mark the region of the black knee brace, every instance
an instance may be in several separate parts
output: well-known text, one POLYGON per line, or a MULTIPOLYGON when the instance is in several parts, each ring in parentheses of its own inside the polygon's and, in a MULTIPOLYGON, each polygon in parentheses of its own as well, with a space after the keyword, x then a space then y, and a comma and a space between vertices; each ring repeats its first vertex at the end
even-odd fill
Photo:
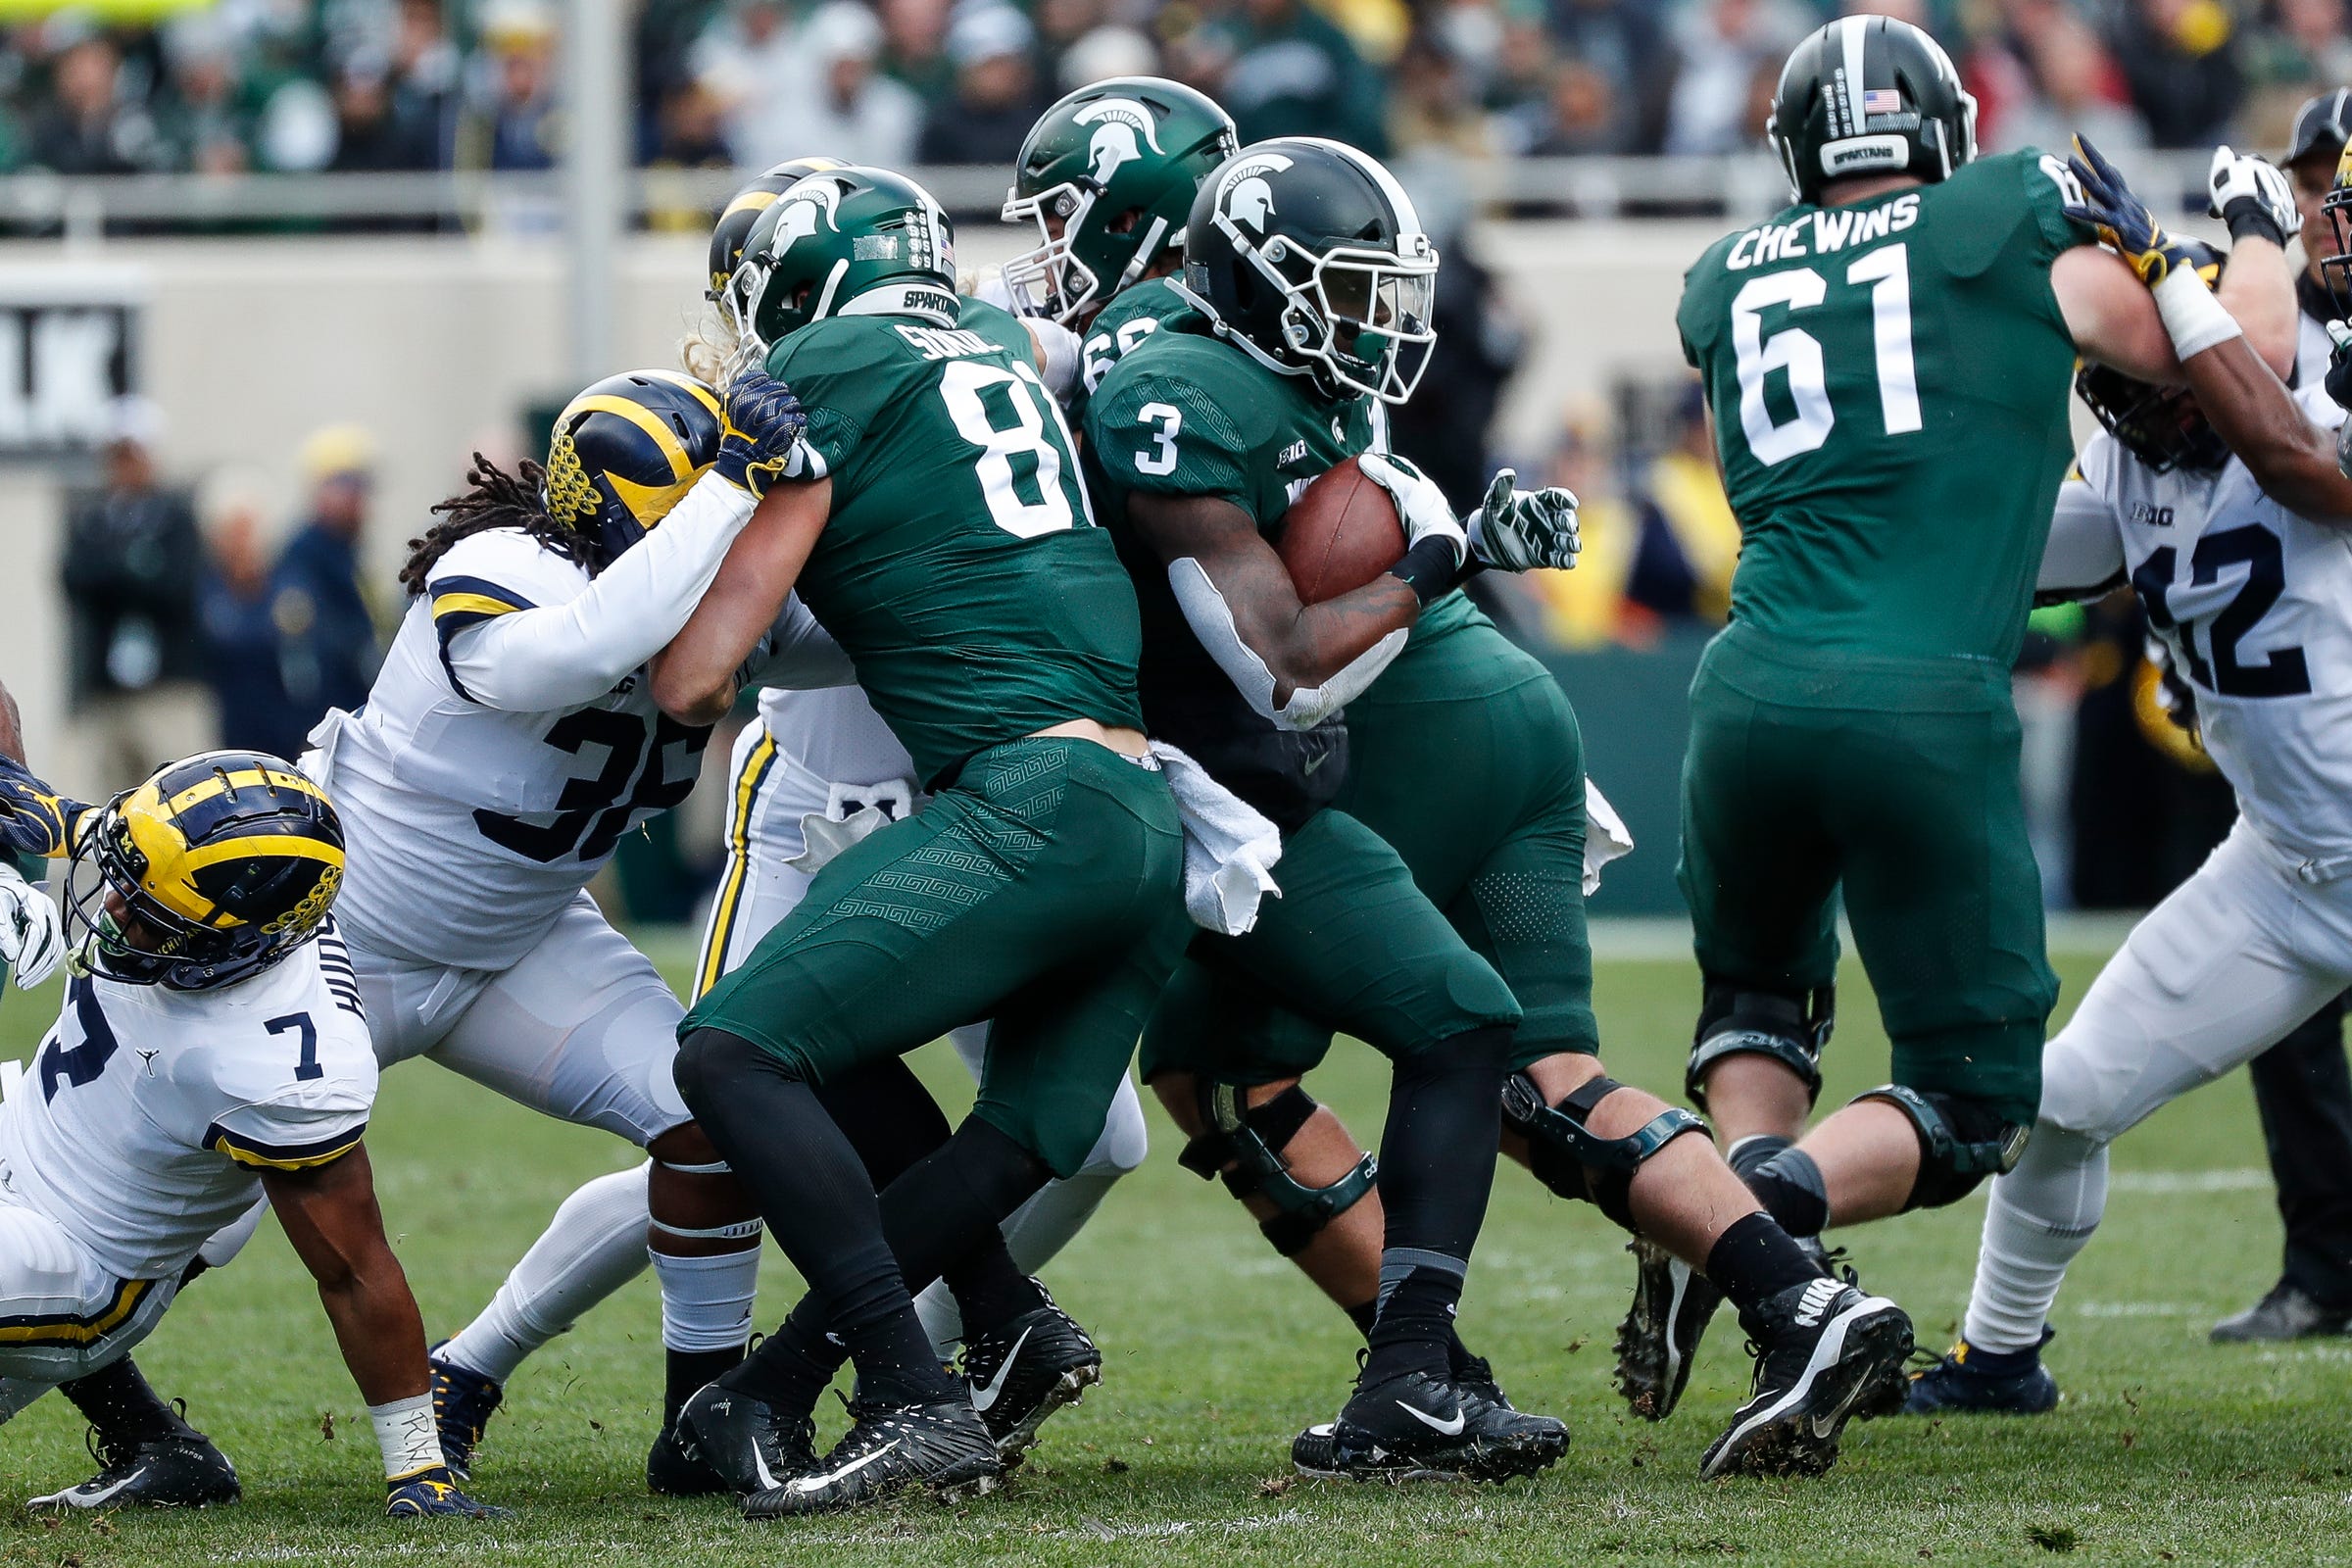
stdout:
POLYGON ((1835 985, 1819 987, 1803 997, 1736 987, 1709 978, 1705 986, 1700 1016, 1687 1069, 1686 1096, 1705 1111, 1704 1071, 1723 1057, 1742 1054, 1763 1054, 1786 1065, 1804 1082, 1810 1100, 1818 1097, 1822 1081, 1817 1059, 1835 1029, 1835 985))
POLYGON ((1178 1156, 1180 1165, 1204 1179, 1219 1177, 1237 1200, 1261 1195, 1278 1210, 1260 1229, 1278 1252, 1287 1257, 1301 1251, 1324 1227, 1362 1199, 1375 1185, 1378 1163, 1369 1152, 1348 1175, 1326 1187, 1310 1187, 1293 1178, 1281 1152, 1318 1108, 1318 1102, 1297 1084, 1263 1104, 1246 1108, 1241 1088, 1199 1080, 1200 1105, 1209 1129, 1189 1142, 1178 1156))
POLYGON ((1948 1205, 1967 1196, 1988 1176, 2007 1172, 2016 1165, 2031 1133, 2031 1127, 2009 1122, 1983 1102, 1938 1092, 1920 1092, 1892 1083, 1864 1093, 1856 1101, 1883 1101, 1902 1110, 1912 1122, 1921 1147, 1921 1163, 1904 1210, 1948 1205))
POLYGON ((1604 1075, 1587 1081, 1555 1106, 1546 1104, 1533 1081, 1521 1072, 1506 1077, 1501 1097, 1504 1126, 1528 1141, 1531 1172, 1556 1196, 1594 1202, 1608 1218, 1630 1231, 1635 1229, 1630 1206, 1630 1184, 1638 1168, 1682 1134, 1709 1131, 1699 1116, 1679 1107, 1669 1107, 1634 1133, 1617 1139, 1603 1139, 1587 1130, 1592 1111, 1605 1097, 1623 1086, 1604 1075))

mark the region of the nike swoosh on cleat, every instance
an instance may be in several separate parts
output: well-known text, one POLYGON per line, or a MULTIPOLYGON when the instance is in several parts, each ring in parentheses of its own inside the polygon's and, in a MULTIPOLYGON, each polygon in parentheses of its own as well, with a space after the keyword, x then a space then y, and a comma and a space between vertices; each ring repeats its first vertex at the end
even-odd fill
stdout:
POLYGON ((1396 1405, 1417 1421, 1442 1435, 1449 1437, 1459 1436, 1465 1428, 1466 1416, 1458 1406, 1450 1421, 1443 1421, 1401 1400, 1396 1400, 1396 1405))
POLYGON ((976 1412, 985 1413, 995 1404, 1001 1396, 1005 1382, 1027 1339, 1033 1331, 1033 1327, 1024 1329, 991 1380, 976 1387, 971 1396, 973 1406, 976 1412))
POLYGON ((97 1507, 139 1481, 145 1475, 146 1467, 142 1466, 124 1478, 106 1487, 93 1489, 86 1486, 73 1489, 55 1495, 55 1499, 75 1507, 97 1507))
POLYGON ((849 1477, 892 1451, 900 1445, 895 1440, 829 1474, 801 1477, 786 1483, 787 1490, 802 1494, 814 1494, 849 1477))

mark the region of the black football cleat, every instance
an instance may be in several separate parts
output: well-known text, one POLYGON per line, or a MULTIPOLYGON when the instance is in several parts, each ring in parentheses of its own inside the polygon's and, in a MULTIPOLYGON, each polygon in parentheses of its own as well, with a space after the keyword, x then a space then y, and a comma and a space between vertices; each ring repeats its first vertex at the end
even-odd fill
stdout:
POLYGON ((1962 1340, 1949 1352, 1909 1379, 1903 1413, 1922 1415, 1969 1412, 2025 1415, 2045 1414, 2056 1406, 2060 1394, 2054 1379, 2040 1360, 2040 1348, 2054 1336, 2046 1327, 2039 1343, 2028 1349, 2003 1353, 1981 1351, 1962 1340))
POLYGON ((434 1345, 428 1353, 433 1410, 445 1465, 459 1481, 469 1480, 475 1449, 484 1435, 489 1420, 503 1402, 503 1388, 501 1384, 442 1356, 447 1341, 434 1345))
POLYGON ((959 1369, 968 1386, 973 1408, 987 1428, 1004 1466, 1015 1466, 1033 1444, 1044 1421, 1063 1406, 1077 1402, 1102 1377, 1102 1353, 1081 1327, 1048 1298, 1045 1304, 987 1332, 966 1336, 959 1369))
MULTIPOLYGON (((715 1382, 697 1392, 680 1409, 672 1435, 680 1458, 707 1471, 719 1490, 746 1496, 775 1489, 815 1465, 813 1421, 806 1414, 797 1415, 715 1382)), ((649 1455, 649 1485, 655 1456, 649 1455)))
POLYGON ((828 1454, 802 1474, 746 1497, 742 1510, 747 1521, 790 1517, 860 1506, 908 1488, 923 1487, 948 1499, 991 1491, 1003 1470, 995 1440, 968 1401, 960 1396, 936 1403, 900 1405, 852 1401, 853 1427, 828 1454))
POLYGON ((2317 1337, 2352 1335, 2352 1310, 2326 1305, 2295 1285, 2281 1280, 2256 1304, 2214 1325, 2208 1336, 2213 1343, 2278 1343, 2317 1337))
POLYGON ((1867 1296, 1840 1281, 1825 1278, 1790 1287, 1762 1303, 1748 1327, 1757 1357, 1751 1396, 1702 1458, 1701 1475, 1708 1480, 1727 1475, 1820 1475, 1834 1465, 1841 1433, 1859 1398, 1901 1371, 1913 1348, 1909 1317, 1892 1300, 1867 1296))
POLYGON ((1637 1261, 1637 1282, 1633 1302, 1617 1333, 1615 1384, 1634 1414, 1650 1421, 1662 1421, 1673 1412, 1688 1385, 1697 1345, 1724 1298, 1705 1276, 1647 1240, 1636 1239, 1627 1245, 1637 1261))
POLYGON ((732 1491, 727 1483, 709 1465, 685 1453, 674 1425, 661 1432, 650 1447, 646 1463, 646 1481, 649 1492, 657 1495, 677 1496, 698 1496, 723 1494, 732 1491))
POLYGON ((159 1507, 207 1507, 237 1503, 242 1491, 232 1462, 175 1411, 172 1414, 172 1430, 141 1438, 108 1439, 92 1428, 86 1441, 93 1458, 101 1464, 99 1473, 81 1484, 28 1500, 26 1506, 33 1510, 107 1509, 137 1505, 159 1507))
POLYGON ((1328 1432, 1328 1448, 1321 1447, 1314 1428, 1294 1442, 1294 1461, 1304 1473, 1395 1481, 1437 1479, 1495 1482, 1537 1473, 1556 1462, 1568 1447, 1568 1428, 1556 1419, 1520 1412, 1448 1379, 1414 1372, 1374 1385, 1360 1383, 1328 1432))

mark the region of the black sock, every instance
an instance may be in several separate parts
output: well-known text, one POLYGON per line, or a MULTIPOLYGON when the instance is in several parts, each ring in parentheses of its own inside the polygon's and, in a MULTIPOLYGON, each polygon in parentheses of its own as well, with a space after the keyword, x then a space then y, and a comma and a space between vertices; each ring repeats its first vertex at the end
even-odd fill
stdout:
POLYGON ((1379 1302, 1376 1298, 1345 1309, 1348 1316, 1362 1335, 1368 1339, 1378 1315, 1379 1302))
POLYGON ((131 1358, 126 1355, 105 1367, 58 1386, 60 1391, 107 1441, 137 1441, 171 1435, 181 1423, 175 1413, 149 1386, 131 1358))
MULTIPOLYGON (((935 1173, 916 1185, 911 1203, 900 1203, 888 1196, 896 1180, 944 1150, 952 1136, 947 1117, 904 1058, 892 1054, 818 1090, 815 1095, 854 1146, 882 1198, 882 1225, 909 1292, 922 1293, 938 1268, 967 1328, 991 1328, 1046 1302, 1004 1248, 1004 1234, 990 1227, 995 1238, 979 1237, 965 1257, 943 1270, 935 1263, 930 1222, 914 1223, 941 1185, 953 1185, 965 1168, 959 1162, 951 1173, 935 1173)), ((949 1228, 970 1219, 968 1213, 942 1218, 949 1228)), ((971 1159, 971 1150, 964 1147, 956 1161, 971 1159)))
POLYGON ((1020 1144, 977 1116, 967 1117, 943 1146, 912 1166, 881 1193, 880 1204, 888 1239, 909 1289, 920 1292, 934 1279, 946 1277, 970 1329, 987 1329, 1043 1303, 1043 1297, 1011 1260, 1003 1241, 1002 1222, 1045 1185, 1050 1173, 1020 1144))
POLYGON ((740 1347, 711 1351, 688 1351, 665 1348, 664 1361, 665 1379, 662 1426, 665 1432, 674 1426, 679 1407, 701 1389, 730 1371, 744 1359, 744 1353, 740 1347))
POLYGON ((1817 1236, 1827 1223, 1829 1214, 1825 1181, 1816 1162, 1799 1149, 1787 1147, 1744 1175, 1745 1184, 1785 1231, 1793 1237, 1817 1236))
POLYGON ((1364 1376, 1373 1383, 1415 1369, 1442 1376, 1446 1370, 1454 1308, 1491 1194, 1495 1161, 1490 1156, 1500 1132, 1500 1092, 1511 1028, 1494 1027, 1464 1032, 1396 1062, 1381 1152, 1381 1190, 1386 1218, 1381 1305, 1368 1340, 1371 1349, 1364 1376))
POLYGON ((824 1318, 821 1305, 806 1315, 803 1309, 817 1298, 806 1295, 776 1332, 766 1337, 741 1363, 715 1379, 721 1386, 759 1399, 793 1416, 808 1416, 847 1356, 846 1348, 823 1332, 821 1326, 809 1330, 805 1317, 824 1318))
POLYGON ((1370 1351, 1361 1380, 1367 1385, 1377 1384, 1417 1370, 1438 1378, 1450 1374, 1454 1314, 1465 1277, 1434 1254, 1422 1254, 1422 1260, 1407 1268, 1394 1286, 1387 1289, 1377 1319, 1367 1339, 1370 1351))
POLYGON ((1736 1174, 1745 1178, 1784 1150, 1793 1147, 1793 1140, 1768 1134, 1757 1134, 1740 1139, 1727 1153, 1726 1160, 1736 1174))
POLYGON ((952 1128, 937 1103, 902 1057, 888 1056, 815 1089, 819 1102, 856 1150, 877 1193, 948 1141, 952 1128))
POLYGON ((758 1201, 771 1234, 830 1312, 831 1325, 871 1384, 895 1393, 927 1391, 943 1398, 956 1386, 942 1373, 885 1236, 880 1205, 858 1153, 820 1104, 811 1087, 780 1058, 740 1036, 705 1027, 685 1037, 673 1068, 679 1090, 704 1131, 758 1201))
POLYGON ((1742 1313, 1791 1286, 1808 1283, 1821 1277, 1818 1267, 1769 1215, 1755 1212, 1731 1224, 1710 1249, 1701 1272, 1742 1313))

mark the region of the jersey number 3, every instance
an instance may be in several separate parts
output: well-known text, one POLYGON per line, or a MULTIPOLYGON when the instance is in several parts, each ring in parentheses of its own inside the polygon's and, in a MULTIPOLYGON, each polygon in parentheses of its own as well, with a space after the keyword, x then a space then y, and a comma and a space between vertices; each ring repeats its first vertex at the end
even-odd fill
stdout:
MULTIPOLYGON (((1791 325, 1766 339, 1762 332, 1762 311, 1784 305, 1792 313, 1822 305, 1829 290, 1823 275, 1812 269, 1797 269, 1751 279, 1738 292, 1731 310, 1742 428, 1749 450, 1767 467, 1823 446, 1835 424, 1822 347, 1813 335, 1791 325), (1777 423, 1767 401, 1768 376, 1785 371, 1793 416, 1777 423)), ((1916 432, 1923 428, 1914 359, 1907 246, 1899 242, 1864 254, 1845 268, 1845 283, 1870 287, 1881 419, 1887 436, 1916 432)))

